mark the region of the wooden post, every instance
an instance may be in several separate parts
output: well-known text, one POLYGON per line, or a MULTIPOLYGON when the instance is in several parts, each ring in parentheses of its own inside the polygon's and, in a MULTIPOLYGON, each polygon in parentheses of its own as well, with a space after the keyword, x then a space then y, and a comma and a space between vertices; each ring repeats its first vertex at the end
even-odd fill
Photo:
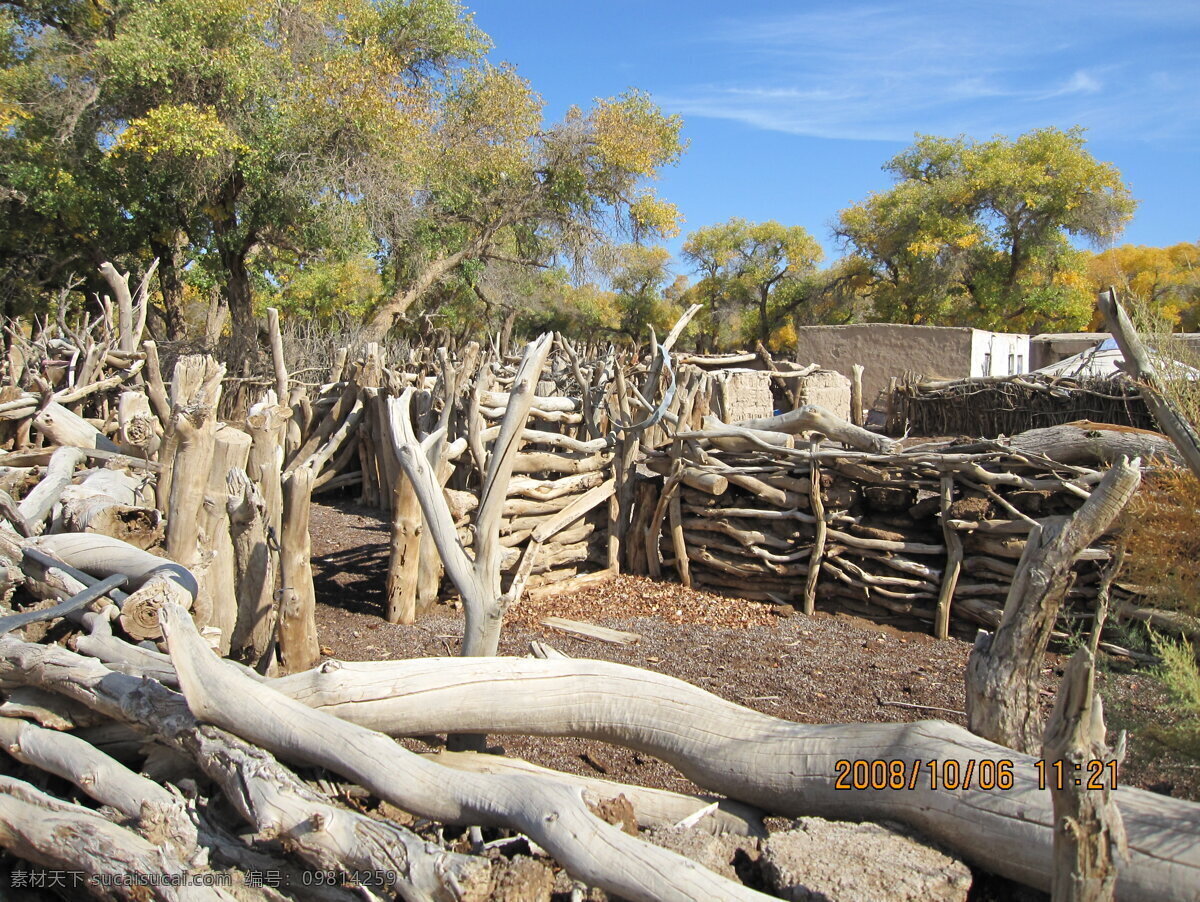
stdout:
POLYGON ((862 428, 865 422, 862 378, 865 368, 859 364, 852 364, 851 396, 851 424, 862 428))
POLYGON ((810 616, 814 613, 816 590, 824 554, 828 528, 826 523, 821 482, 821 474, 817 456, 820 443, 814 439, 810 444, 810 503, 815 520, 814 529, 814 539, 810 557, 803 597, 803 613, 810 616))
POLYGON ((961 570, 963 558, 963 542, 957 531, 949 523, 949 509, 953 499, 953 476, 948 473, 941 477, 941 496, 940 500, 941 522, 945 544, 947 549, 947 559, 937 603, 934 627, 935 639, 947 639, 953 596, 961 570))
POLYGON ((231 469, 227 477, 228 500, 227 507, 236 568, 237 617, 230 642, 231 656, 253 666, 260 665, 272 647, 275 572, 274 557, 267 539, 268 512, 267 504, 259 488, 243 470, 231 469))
POLYGON ((357 381, 359 392, 359 403, 363 405, 365 416, 361 428, 359 450, 362 478, 360 499, 363 504, 372 507, 387 507, 383 497, 386 492, 390 502, 391 484, 381 482, 380 449, 372 441, 372 426, 371 393, 367 389, 378 389, 382 382, 382 366, 379 343, 373 342, 365 346, 364 361, 357 374, 357 381))
POLYGON ((251 436, 233 427, 223 424, 214 432, 214 448, 205 491, 202 512, 202 530, 209 564, 199 574, 201 585, 200 595, 209 598, 211 607, 210 625, 221 629, 218 649, 223 655, 228 653, 238 615, 237 570, 234 546, 231 538, 228 508, 230 498, 228 476, 231 470, 244 471, 251 445, 251 436))
POLYGON ((673 546, 676 558, 676 566, 682 585, 689 588, 692 586, 692 580, 684 533, 682 526, 682 515, 679 491, 671 492, 668 503, 668 515, 673 546))
POLYGON ((118 349, 125 353, 132 353, 136 347, 136 336, 134 332, 133 307, 133 298, 129 288, 129 274, 120 274, 112 263, 106 261, 100 265, 100 273, 108 283, 117 299, 118 311, 118 349))
POLYGON ((156 343, 150 339, 141 343, 146 356, 146 365, 144 369, 147 386, 147 395, 164 432, 169 426, 171 417, 171 409, 161 371, 156 343))
POLYGON ((419 569, 419 557, 422 541, 422 515, 418 496, 406 474, 400 470, 393 488, 391 534, 391 550, 386 589, 386 617, 389 622, 409 624, 415 622, 419 569))
MULTIPOLYGON (((640 443, 640 433, 626 430, 621 433, 617 443, 617 450, 612 463, 617 486, 617 491, 609 505, 609 538, 607 568, 617 575, 621 570, 622 551, 626 536, 632 499, 632 479, 640 443)), ((615 383, 616 402, 623 422, 630 423, 632 418, 630 401, 623 368, 617 364, 615 383)))
POLYGON ((246 466, 246 474, 257 486, 265 506, 265 523, 277 543, 280 534, 282 519, 282 489, 281 474, 284 457, 286 431, 291 412, 290 408, 280 403, 278 394, 269 389, 258 402, 250 407, 246 419, 246 428, 252 440, 246 466))
MULTIPOLYGON (((196 574, 204 586, 200 572, 207 563, 208 544, 201 529, 205 490, 214 456, 216 427, 216 414, 225 368, 208 355, 188 355, 177 361, 171 388, 172 418, 169 444, 173 449, 170 464, 169 497, 158 500, 167 503, 166 556, 196 574)), ((211 614, 211 597, 202 589, 197 595, 194 607, 197 622, 205 626, 211 614)))
POLYGON ((267 315, 273 366, 276 384, 275 389, 278 398, 287 398, 289 390, 289 379, 287 371, 279 322, 279 311, 275 308, 269 306, 266 310, 267 315))
POLYGON ((284 483, 283 492, 284 507, 281 546, 281 578, 278 646, 283 669, 288 672, 297 672, 313 667, 320 655, 315 618, 315 596, 311 566, 311 544, 308 530, 313 472, 310 467, 301 467, 293 471, 284 483))
POLYGON ((1117 873, 1114 853, 1125 859, 1128 855, 1123 823, 1112 793, 1116 785, 1118 757, 1106 744, 1103 705, 1094 687, 1094 657, 1090 649, 1083 646, 1073 655, 1064 673, 1054 708, 1044 734, 1042 755, 1054 811, 1054 868, 1052 888, 1052 902, 1110 902, 1114 899, 1117 873))

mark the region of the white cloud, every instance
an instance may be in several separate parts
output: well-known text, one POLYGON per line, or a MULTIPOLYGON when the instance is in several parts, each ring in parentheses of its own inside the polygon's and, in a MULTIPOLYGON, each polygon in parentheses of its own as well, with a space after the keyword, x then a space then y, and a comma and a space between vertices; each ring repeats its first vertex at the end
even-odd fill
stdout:
POLYGON ((786 16, 724 19, 695 41, 698 77, 655 93, 660 103, 683 114, 733 120, 755 127, 819 137, 908 141, 915 131, 949 134, 1015 134, 1043 125, 1086 125, 1093 134, 1192 137, 1200 136, 1200 104, 1192 87, 1200 77, 1200 67, 1194 49, 1200 39, 1200 4, 1175 2, 1160 4, 1117 0, 1101 10, 1081 0, 1045 4, 1039 0, 1010 0, 1003 4, 948 0, 927 0, 922 4, 829 2, 786 16))

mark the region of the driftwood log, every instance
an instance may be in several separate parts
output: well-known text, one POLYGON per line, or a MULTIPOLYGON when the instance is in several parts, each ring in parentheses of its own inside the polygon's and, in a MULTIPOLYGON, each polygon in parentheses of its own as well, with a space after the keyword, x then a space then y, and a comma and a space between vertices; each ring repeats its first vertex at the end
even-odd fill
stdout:
POLYGON ((697 899, 759 900, 768 897, 721 878, 677 854, 646 844, 598 818, 586 805, 581 791, 522 775, 487 775, 450 771, 403 748, 384 735, 311 709, 225 667, 209 652, 184 609, 176 607, 164 612, 168 643, 189 707, 199 720, 220 726, 267 750, 329 768, 404 809, 441 822, 510 827, 524 833, 552 855, 575 878, 637 902, 693 902, 697 899))
MULTIPOLYGON (((781 815, 900 820, 991 871, 1048 891, 1054 870, 1052 805, 1048 789, 1038 789, 1036 758, 1006 749, 941 720, 893 724, 801 725, 754 712, 664 675, 601 661, 457 658, 370 663, 331 662, 317 669, 273 682, 276 690, 345 720, 397 736, 460 730, 582 737, 610 742, 666 760, 703 788, 781 815), (908 769, 916 788, 842 791, 837 788, 838 760, 936 761, 937 789, 931 788, 929 767, 908 769), (1011 789, 979 789, 979 775, 1012 772, 1011 789), (968 767, 976 778, 969 789, 962 786, 968 767), (947 779, 959 789, 945 789, 947 779)), ((1131 858, 1117 876, 1121 900, 1191 900, 1200 886, 1200 805, 1130 788, 1113 793, 1125 823, 1131 858)))
MULTIPOLYGON (((199 725, 180 696, 155 682, 115 672, 93 659, 77 655, 57 646, 44 646, 0 638, 0 679, 31 684, 60 694, 111 719, 128 732, 127 724, 139 725, 197 764, 268 843, 281 841, 311 868, 327 871, 396 873, 397 881, 390 889, 416 902, 448 902, 459 899, 483 902, 489 884, 478 860, 431 845, 404 828, 352 812, 333 804, 278 763, 270 754, 214 727, 199 725)), ((321 902, 345 902, 362 896, 331 887, 313 886, 285 861, 250 850, 232 836, 228 840, 201 825, 200 839, 215 855, 243 868, 280 871, 292 886, 305 886, 306 895, 321 902)), ((144 863, 125 872, 160 873, 164 866, 144 863)), ((223 670, 233 670, 229 664, 222 665, 197 635, 204 655, 223 670)), ((151 804, 161 796, 142 784, 138 784, 151 804)), ((113 867, 119 874, 125 859, 117 856, 113 867)), ((59 842, 60 855, 75 851, 59 842)), ((45 860, 30 854, 30 861, 45 860)))

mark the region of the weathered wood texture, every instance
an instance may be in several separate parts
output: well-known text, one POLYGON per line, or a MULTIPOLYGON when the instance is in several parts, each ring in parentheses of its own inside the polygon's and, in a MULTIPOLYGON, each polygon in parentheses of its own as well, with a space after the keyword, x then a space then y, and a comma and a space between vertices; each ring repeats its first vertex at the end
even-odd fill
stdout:
POLYGON ((994 635, 979 633, 967 667, 967 713, 969 729, 981 736, 1030 754, 1041 748, 1043 729, 1039 712, 1040 675, 1044 657, 1060 606, 1065 599, 1076 558, 1104 532, 1122 510, 1141 482, 1138 461, 1121 460, 1105 477, 1085 504, 1069 519, 1053 521, 1032 533, 1010 587, 1001 621, 994 635))
MULTIPOLYGON (((672 764, 701 787, 782 815, 899 820, 994 872, 1048 891, 1052 880, 1054 818, 1049 790, 1038 789, 1034 758, 981 739, 962 728, 940 721, 829 726, 794 724, 743 708, 673 678, 604 661, 444 658, 412 661, 347 663, 281 679, 272 685, 279 691, 330 714, 391 735, 420 735, 452 729, 581 737, 606 741, 653 755, 672 764), (955 772, 980 774, 1011 761, 1012 789, 931 789, 927 769, 920 772, 915 790, 838 791, 836 760, 857 759, 957 762, 955 772), (487 680, 488 692, 478 692, 480 681, 487 680)), ((1123 900, 1189 899, 1200 886, 1200 805, 1133 789, 1119 789, 1113 795, 1124 819, 1132 858, 1118 873, 1118 895, 1123 900)))
POLYGON ((211 722, 273 752, 332 769, 407 811, 443 822, 512 827, 524 833, 555 857, 575 878, 636 902, 693 902, 697 899, 761 900, 768 897, 726 880, 667 850, 646 844, 598 818, 584 802, 581 791, 522 775, 457 773, 448 779, 440 766, 402 748, 387 736, 312 709, 226 668, 208 652, 186 612, 177 607, 164 613, 171 652, 188 705, 200 720, 211 722), (226 703, 231 697, 240 700, 237 706, 226 703))

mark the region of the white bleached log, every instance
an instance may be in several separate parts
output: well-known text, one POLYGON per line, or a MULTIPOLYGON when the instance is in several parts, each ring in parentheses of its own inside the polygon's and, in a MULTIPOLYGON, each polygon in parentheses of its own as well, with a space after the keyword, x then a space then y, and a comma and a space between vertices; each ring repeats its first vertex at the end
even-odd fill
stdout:
POLYGON ((82 417, 56 402, 50 402, 34 417, 34 424, 46 437, 50 444, 83 448, 93 448, 115 452, 119 451, 118 447, 94 426, 82 417))
POLYGON ((164 611, 169 646, 189 707, 199 720, 211 722, 275 753, 293 757, 331 769, 406 810, 440 822, 509 827, 521 831, 556 858, 574 878, 635 902, 693 902, 698 899, 763 900, 767 897, 725 879, 669 851, 645 843, 600 820, 587 806, 580 791, 522 775, 482 775, 457 772, 451 778, 440 766, 406 750, 387 737, 314 710, 235 673, 212 656, 182 607, 164 611))
POLYGON ((63 446, 54 451, 42 480, 32 489, 18 506, 18 511, 32 530, 39 531, 67 486, 71 484, 76 467, 82 464, 87 458, 80 449, 72 446, 63 446))
POLYGON ((886 437, 853 425, 818 405, 806 405, 790 412, 771 417, 748 420, 732 424, 747 429, 796 434, 804 432, 817 432, 856 449, 878 453, 888 452, 896 448, 896 442, 886 437))
MULTIPOLYGON (((994 872, 1038 888, 1049 889, 1053 865, 1053 818, 1049 790, 1038 790, 1034 758, 991 743, 942 720, 892 724, 809 725, 792 723, 746 709, 671 677, 598 660, 442 659, 389 662, 341 662, 274 682, 277 690, 340 718, 394 735, 420 735, 452 729, 521 734, 572 736, 607 741, 653 755, 675 766, 699 786, 783 815, 899 820, 994 872), (1011 761, 1012 789, 931 789, 927 769, 914 790, 837 790, 838 759, 957 762, 958 775, 1011 761)), ((1129 902, 1190 898, 1200 886, 1200 805, 1137 790, 1123 788, 1114 793, 1128 832, 1131 860, 1118 877, 1118 897, 1129 902)))

